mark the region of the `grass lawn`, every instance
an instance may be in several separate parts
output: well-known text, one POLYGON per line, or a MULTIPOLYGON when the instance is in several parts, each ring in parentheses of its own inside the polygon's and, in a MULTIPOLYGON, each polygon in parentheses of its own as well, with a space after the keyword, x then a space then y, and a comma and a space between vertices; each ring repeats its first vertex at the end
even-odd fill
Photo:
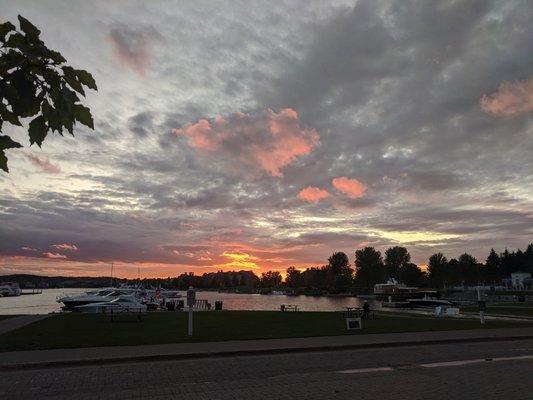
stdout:
MULTIPOLYGON (((485 311, 487 315, 501 315, 522 316, 526 316, 533 317, 533 305, 529 303, 529 306, 519 305, 508 305, 502 304, 500 305, 496 304, 492 305, 492 304, 487 306, 486 311, 485 311)), ((470 306, 461 308, 462 311, 473 312, 477 312, 478 310, 477 306, 470 306)))
POLYGON ((18 316, 16 315, 0 315, 0 321, 6 319, 18 316))
POLYGON ((492 306, 497 307, 510 307, 529 308, 533 308, 533 302, 504 302, 500 303, 493 303, 489 304, 492 308, 492 306))
MULTIPOLYGON (((345 321, 340 313, 324 312, 289 312, 285 313, 264 311, 224 311, 222 312, 195 312, 194 336, 190 339, 187 335, 187 313, 150 313, 140 322, 129 316, 122 316, 120 321, 111 322, 109 318, 102 315, 80 314, 64 314, 45 319, 0 336, 0 351, 99 346, 175 343, 182 342, 240 340, 316 336, 441 330, 474 329, 482 328, 477 320, 464 320, 418 316, 394 315, 376 312, 376 319, 363 321, 363 330, 347 331, 345 327, 345 321)), ((489 321, 483 328, 514 327, 533 326, 533 324, 516 322, 489 321)))

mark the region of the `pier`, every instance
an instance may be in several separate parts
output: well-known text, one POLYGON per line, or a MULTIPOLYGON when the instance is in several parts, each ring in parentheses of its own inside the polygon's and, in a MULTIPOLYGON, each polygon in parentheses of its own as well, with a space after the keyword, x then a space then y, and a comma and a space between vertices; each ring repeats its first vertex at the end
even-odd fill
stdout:
POLYGON ((43 289, 34 288, 32 289, 22 289, 20 295, 31 295, 42 294, 43 290, 43 289))

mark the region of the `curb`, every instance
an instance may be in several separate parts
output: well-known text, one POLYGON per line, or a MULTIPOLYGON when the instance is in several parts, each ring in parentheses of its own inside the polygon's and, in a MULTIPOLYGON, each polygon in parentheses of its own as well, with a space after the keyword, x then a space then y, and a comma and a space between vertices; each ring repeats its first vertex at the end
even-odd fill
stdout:
POLYGON ((102 358, 56 361, 23 363, 19 364, 0 365, 0 371, 7 371, 50 368, 72 367, 102 365, 128 363, 132 363, 166 361, 223 357, 250 356, 328 351, 334 351, 366 349, 420 346, 423 345, 436 345, 473 343, 515 341, 533 339, 533 335, 488 337, 431 340, 380 343, 362 344, 321 346, 268 349, 246 350, 235 350, 208 352, 149 355, 143 356, 132 356, 109 358, 102 358))

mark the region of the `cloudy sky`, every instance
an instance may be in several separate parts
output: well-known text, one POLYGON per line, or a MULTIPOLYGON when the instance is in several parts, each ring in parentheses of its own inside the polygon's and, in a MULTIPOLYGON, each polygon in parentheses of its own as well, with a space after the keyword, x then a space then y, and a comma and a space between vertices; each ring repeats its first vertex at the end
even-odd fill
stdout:
MULTIPOLYGON (((119 276, 136 276, 139 266, 144 276, 171 276, 184 271, 204 272, 219 269, 277 269, 323 265, 332 251, 345 251, 353 262, 355 249, 369 244, 383 250, 392 245, 405 245, 420 266, 437 250, 452 258, 467 250, 483 261, 490 249, 526 247, 533 236, 533 1, 307 1, 69 1, 3 0, 0 19, 14 21, 19 12, 40 28, 46 45, 61 52, 72 66, 92 72, 100 89, 86 96, 95 120, 95 131, 77 127, 74 138, 51 134, 41 149, 35 146, 9 151, 10 174, 0 172, 0 273, 107 275, 112 261, 119 276)), ((23 130, 5 130, 28 144, 23 130)))

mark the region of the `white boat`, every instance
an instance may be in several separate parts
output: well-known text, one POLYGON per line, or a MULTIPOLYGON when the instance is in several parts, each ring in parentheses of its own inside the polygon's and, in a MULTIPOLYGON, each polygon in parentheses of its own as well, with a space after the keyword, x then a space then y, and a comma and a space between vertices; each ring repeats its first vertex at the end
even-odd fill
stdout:
POLYGON ((169 297, 176 298, 181 296, 177 290, 146 289, 141 287, 128 286, 124 285, 117 288, 113 287, 90 291, 79 295, 67 296, 61 296, 56 299, 57 302, 64 304, 64 309, 71 310, 78 306, 101 302, 107 302, 124 295, 132 295, 146 303, 160 304, 163 303, 164 299, 169 297))
POLYGON ((450 307, 454 305, 448 300, 439 299, 432 297, 425 296, 425 297, 417 299, 409 299, 405 300, 410 304, 411 307, 420 308, 425 308, 446 307, 450 307))
POLYGON ((381 296, 381 297, 386 296, 402 295, 411 294, 416 292, 420 289, 417 287, 410 287, 398 282, 393 278, 390 278, 386 283, 382 283, 374 285, 374 294, 376 297, 381 296))
POLYGON ((147 306, 141 303, 132 295, 122 295, 110 301, 93 303, 78 306, 74 307, 74 311, 88 313, 140 313, 138 312, 145 313, 147 310, 147 306))
POLYGON ((4 283, 0 283, 0 297, 4 297, 19 296, 21 295, 21 290, 18 283, 10 282, 6 282, 4 283))
POLYGON ((117 298, 120 296, 133 294, 137 289, 125 288, 106 288, 101 290, 91 291, 87 292, 80 295, 68 296, 61 296, 56 299, 57 302, 64 304, 64 309, 71 310, 78 306, 86 305, 88 304, 104 302, 108 302, 117 298))

